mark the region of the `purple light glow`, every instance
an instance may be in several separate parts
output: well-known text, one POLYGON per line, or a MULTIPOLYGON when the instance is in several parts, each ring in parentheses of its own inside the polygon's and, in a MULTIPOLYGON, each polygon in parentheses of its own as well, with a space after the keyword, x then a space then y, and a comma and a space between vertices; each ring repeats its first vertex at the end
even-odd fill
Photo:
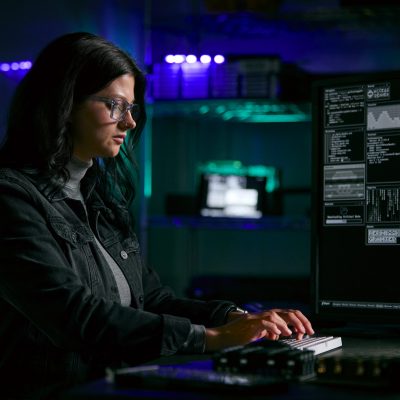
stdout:
POLYGON ((19 63, 19 68, 23 70, 30 69, 32 67, 32 63, 29 61, 23 61, 19 63))
POLYGON ((200 58, 200 62, 204 64, 209 64, 211 61, 211 57, 208 55, 202 55, 200 58))
POLYGON ((170 64, 174 63, 175 62, 175 58, 174 55, 170 54, 165 57, 165 61, 170 64))
POLYGON ((2 63, 0 65, 0 71, 3 72, 10 72, 22 70, 27 70, 31 68, 32 66, 32 62, 30 61, 20 61, 22 62, 2 63))
MULTIPOLYGON (((198 57, 196 55, 192 54, 185 55, 183 54, 177 54, 175 55, 169 54, 164 57, 164 61, 169 64, 184 64, 182 63, 194 64, 198 61, 198 57)), ((212 62, 212 58, 210 55, 204 54, 202 55, 201 55, 199 59, 202 64, 209 64, 212 62)), ((215 55, 213 59, 215 63, 220 64, 225 62, 225 57, 222 55, 215 55)))
POLYGON ((189 55, 187 55, 186 58, 186 62, 190 64, 192 64, 196 62, 197 61, 197 57, 195 55, 191 54, 189 55))
POLYGON ((179 64, 184 62, 185 60, 185 56, 183 55, 178 55, 180 54, 176 55, 175 54, 174 59, 175 63, 178 63, 179 64))
POLYGON ((221 64, 225 62, 225 60, 224 56, 220 55, 216 55, 215 57, 214 55, 214 62, 218 64, 221 64))

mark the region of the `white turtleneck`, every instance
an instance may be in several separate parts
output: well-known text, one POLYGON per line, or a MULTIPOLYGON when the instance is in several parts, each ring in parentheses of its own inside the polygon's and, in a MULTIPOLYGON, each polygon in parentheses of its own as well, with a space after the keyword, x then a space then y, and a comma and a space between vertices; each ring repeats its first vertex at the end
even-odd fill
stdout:
MULTIPOLYGON (((65 184, 64 191, 69 198, 81 201, 86 211, 86 208, 80 188, 81 181, 85 175, 87 171, 92 165, 93 161, 86 162, 78 159, 75 157, 72 158, 66 167, 70 174, 70 178, 65 184)), ((122 305, 129 306, 131 303, 131 292, 127 281, 121 269, 111 256, 102 245, 93 233, 96 244, 103 255, 111 270, 115 278, 121 302, 122 305)))

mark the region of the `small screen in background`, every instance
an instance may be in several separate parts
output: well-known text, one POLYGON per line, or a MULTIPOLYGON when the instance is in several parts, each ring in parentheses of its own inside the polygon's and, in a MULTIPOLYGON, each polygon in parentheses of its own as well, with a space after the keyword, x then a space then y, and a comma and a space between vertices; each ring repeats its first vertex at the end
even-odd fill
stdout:
POLYGON ((203 182, 202 181, 201 207, 200 212, 202 216, 215 217, 237 217, 258 218, 262 218, 262 205, 266 181, 266 177, 254 177, 235 175, 211 174, 206 174, 202 176, 203 182))

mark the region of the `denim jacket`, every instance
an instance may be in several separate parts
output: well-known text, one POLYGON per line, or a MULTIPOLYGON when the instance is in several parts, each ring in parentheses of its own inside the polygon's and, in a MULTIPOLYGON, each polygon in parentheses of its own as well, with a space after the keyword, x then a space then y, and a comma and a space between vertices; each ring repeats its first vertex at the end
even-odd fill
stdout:
POLYGON ((80 201, 70 199, 50 185, 42 183, 35 174, 3 168, 0 172, 0 380, 2 393, 30 393, 32 398, 41 398, 55 390, 104 375, 104 366, 116 367, 123 363, 136 364, 177 352, 188 337, 192 323, 213 326, 223 324, 228 310, 234 304, 222 301, 202 301, 176 298, 171 290, 162 286, 156 273, 142 263, 138 241, 129 226, 126 208, 106 201, 101 197, 89 170, 82 182, 82 191, 86 204, 87 214, 80 201), (124 272, 132 293, 132 303, 130 307, 121 306, 114 276, 95 243, 94 234, 124 272))

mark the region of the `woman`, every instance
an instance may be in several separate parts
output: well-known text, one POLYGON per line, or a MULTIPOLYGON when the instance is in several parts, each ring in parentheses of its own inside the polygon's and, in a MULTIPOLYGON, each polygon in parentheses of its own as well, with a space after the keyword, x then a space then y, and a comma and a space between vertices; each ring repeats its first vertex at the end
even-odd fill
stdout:
POLYGON ((107 41, 89 33, 73 33, 58 38, 44 49, 17 89, 11 106, 6 139, 0 151, 0 208, 2 212, 0 236, 0 371, 2 392, 14 398, 51 398, 68 386, 104 375, 105 366, 117 367, 124 363, 135 364, 179 352, 199 353, 247 343, 262 337, 273 339, 296 332, 298 337, 313 333, 310 323, 299 310, 272 310, 254 314, 245 314, 231 302, 217 301, 206 302, 176 298, 169 289, 161 285, 155 272, 142 264, 137 240, 127 211, 134 197, 133 151, 146 120, 144 100, 145 86, 144 75, 128 55, 107 41))

